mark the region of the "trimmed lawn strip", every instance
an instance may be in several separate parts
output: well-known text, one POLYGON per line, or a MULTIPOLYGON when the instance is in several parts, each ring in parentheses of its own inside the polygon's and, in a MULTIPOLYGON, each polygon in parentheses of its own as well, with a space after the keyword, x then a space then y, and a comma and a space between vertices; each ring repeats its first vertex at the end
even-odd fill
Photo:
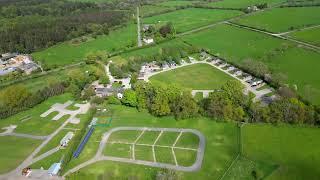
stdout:
POLYGON ((195 163, 197 155, 197 151, 187 150, 178 149, 174 149, 175 155, 179 166, 183 166, 187 167, 191 166, 195 163))
POLYGON ((124 144, 120 144, 116 143, 112 144, 113 143, 107 143, 107 144, 104 150, 103 154, 106 156, 110 156, 126 158, 130 158, 132 157, 131 146, 132 145, 124 144))
POLYGON ((112 133, 108 140, 108 142, 112 142, 114 141, 116 142, 121 141, 119 142, 133 143, 138 137, 141 132, 142 131, 128 130, 124 130, 122 131, 117 131, 112 133))
POLYGON ((195 134, 187 132, 184 132, 180 137, 176 145, 174 146, 178 147, 189 148, 198 149, 199 145, 199 137, 195 134))
POLYGON ((157 145, 168 146, 172 146, 174 143, 179 134, 179 132, 163 132, 159 139, 158 140, 156 144, 157 145))
POLYGON ((33 169, 38 169, 42 168, 45 169, 49 169, 52 164, 55 163, 59 163, 62 159, 64 155, 65 151, 66 150, 61 149, 57 152, 56 152, 53 154, 35 163, 30 166, 33 169))
POLYGON ((151 146, 147 146, 135 145, 135 159, 139 160, 143 160, 153 162, 153 153, 152 148, 151 146))
POLYGON ((140 138, 137 142, 139 144, 150 144, 150 145, 154 144, 155 141, 160 133, 160 131, 144 131, 143 135, 140 138))
POLYGON ((161 163, 174 164, 175 164, 174 157, 173 157, 171 148, 161 147, 155 147, 155 151, 156 161, 161 163))

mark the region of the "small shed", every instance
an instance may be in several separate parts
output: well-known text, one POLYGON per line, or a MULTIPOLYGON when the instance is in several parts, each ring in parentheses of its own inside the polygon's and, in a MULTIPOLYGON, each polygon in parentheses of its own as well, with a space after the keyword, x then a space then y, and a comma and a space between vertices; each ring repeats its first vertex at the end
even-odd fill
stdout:
POLYGON ((55 163, 53 164, 52 164, 48 170, 48 173, 50 176, 54 176, 58 175, 59 170, 60 172, 61 167, 61 163, 55 163))

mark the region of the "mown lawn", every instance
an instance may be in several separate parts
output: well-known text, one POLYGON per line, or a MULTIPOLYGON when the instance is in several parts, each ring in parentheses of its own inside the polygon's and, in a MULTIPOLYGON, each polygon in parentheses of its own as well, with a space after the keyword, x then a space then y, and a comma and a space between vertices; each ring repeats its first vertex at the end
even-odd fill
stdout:
POLYGON ((40 104, 31 109, 21 112, 15 115, 9 117, 5 119, 1 119, 0 122, 0 128, 6 127, 10 125, 17 125, 17 127, 14 132, 19 133, 23 133, 35 135, 48 135, 58 128, 63 122, 69 118, 69 115, 65 115, 60 119, 56 121, 51 120, 58 113, 54 112, 43 118, 40 115, 50 109, 53 104, 58 103, 64 103, 69 100, 73 99, 71 94, 67 93, 59 96, 52 97, 40 104))
POLYGON ((212 90, 221 88, 221 86, 229 80, 233 79, 232 77, 217 69, 207 64, 196 64, 192 65, 161 73, 154 76, 150 78, 151 82, 158 83, 174 84, 184 88, 192 89, 205 90, 212 90))
MULTIPOLYGON (((192 128, 200 131, 206 136, 206 146, 204 162, 203 162, 201 171, 190 173, 178 172, 179 178, 184 179, 192 179, 196 178, 201 179, 216 179, 222 175, 224 170, 236 155, 238 149, 237 148, 238 134, 237 127, 231 123, 218 123, 209 119, 205 118, 189 119, 181 121, 177 121, 170 117, 157 118, 145 112, 139 112, 135 109, 122 106, 111 106, 114 111, 114 120, 111 128, 120 126, 155 127, 165 127, 192 128)), ((119 178, 125 179, 130 177, 134 177, 138 179, 153 179, 156 173, 160 169, 144 166, 107 161, 103 161, 86 167, 82 169, 77 173, 73 174, 74 178, 85 178, 96 179, 100 177, 119 178)), ((92 142, 101 140, 102 130, 97 128, 92 137, 80 156, 87 156, 80 161, 76 160, 77 164, 89 159, 94 156, 98 146, 95 145, 99 142, 91 143, 92 142), (90 148, 90 152, 86 150, 90 148)), ((189 164, 193 156, 190 154, 179 159, 182 164, 189 164), (184 157, 190 157, 186 160, 180 160, 185 158, 184 157)), ((149 155, 143 156, 139 155, 140 158, 150 158, 150 151, 149 155)), ((159 150, 159 154, 163 154, 163 150, 159 150)), ((104 132, 108 130, 108 128, 104 128, 104 132)), ((168 160, 163 157, 163 161, 168 160)), ((74 162, 71 167, 76 165, 74 162)))
POLYGON ((272 6, 278 3, 284 2, 287 0, 222 0, 224 1, 219 1, 208 3, 208 6, 214 7, 227 8, 245 8, 249 6, 266 3, 269 5, 267 6, 272 6))
POLYGON ((275 38, 262 34, 226 25, 220 25, 213 28, 183 37, 184 40, 196 46, 205 48, 215 55, 223 57, 228 61, 236 64, 241 65, 244 60, 248 59, 260 61, 267 65, 274 74, 283 74, 285 79, 284 80, 292 86, 297 86, 299 94, 308 100, 315 104, 320 104, 320 94, 319 90, 320 86, 320 81, 316 79, 318 77, 315 72, 317 72, 316 67, 319 67, 320 62, 318 61, 320 57, 319 53, 304 49, 286 41, 275 38))
POLYGON ((280 166, 273 174, 266 179, 283 179, 281 180, 290 179, 318 179, 320 172, 319 166, 320 164, 320 158, 319 154, 320 150, 320 140, 319 142, 320 132, 318 128, 308 128, 288 126, 286 125, 276 127, 272 125, 245 125, 242 129, 242 134, 243 154, 248 158, 254 160, 264 161, 268 163, 275 163, 280 166))
POLYGON ((232 18, 232 17, 241 15, 243 12, 239 11, 227 10, 219 10, 205 9, 195 8, 192 8, 188 9, 178 10, 176 11, 146 18, 143 19, 143 23, 150 24, 154 24, 168 22, 174 23, 173 24, 177 33, 179 33, 194 29, 203 26, 227 19, 232 18))
POLYGON ((1 153, 0 160, 0 174, 8 172, 11 170, 15 169, 19 164, 25 160, 28 156, 42 141, 40 140, 36 140, 27 138, 23 138, 11 136, 2 136, 4 137, 0 137, 0 155, 1 153))
POLYGON ((129 46, 136 46, 136 33, 137 33, 135 24, 130 24, 125 27, 117 29, 118 30, 111 31, 109 35, 100 36, 95 39, 76 45, 72 44, 69 42, 65 42, 51 47, 42 51, 36 52, 32 54, 36 61, 41 61, 50 66, 56 65, 60 66, 73 63, 82 61, 88 53, 93 53, 99 51, 104 51, 109 53, 123 49, 129 46))
POLYGON ((289 36, 302 41, 307 42, 314 45, 319 46, 320 46, 320 26, 319 26, 316 28, 308 29, 300 31, 293 32, 288 34, 289 36))
POLYGON ((256 28, 266 30, 272 32, 277 32, 277 33, 289 31, 291 30, 308 26, 320 24, 320 7, 298 7, 296 8, 276 8, 260 12, 253 15, 242 18, 235 21, 237 23, 256 28))

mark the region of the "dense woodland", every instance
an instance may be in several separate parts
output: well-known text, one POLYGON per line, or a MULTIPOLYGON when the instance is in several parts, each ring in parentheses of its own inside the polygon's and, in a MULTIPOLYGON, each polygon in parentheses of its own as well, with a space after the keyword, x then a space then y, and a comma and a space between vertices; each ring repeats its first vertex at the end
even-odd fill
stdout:
POLYGON ((94 33, 95 35, 108 34, 110 28, 126 22, 128 18, 128 11, 114 11, 113 6, 102 5, 93 3, 73 2, 62 0, 28 0, 26 1, 17 0, 13 1, 0 1, 0 53, 11 52, 30 53, 53 45, 57 43, 88 34, 94 33))

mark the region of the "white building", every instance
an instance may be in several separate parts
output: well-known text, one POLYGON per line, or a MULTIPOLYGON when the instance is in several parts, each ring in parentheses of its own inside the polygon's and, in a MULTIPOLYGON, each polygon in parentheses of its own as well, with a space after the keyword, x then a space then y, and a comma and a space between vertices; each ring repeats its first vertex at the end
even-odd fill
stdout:
POLYGON ((143 38, 143 42, 146 44, 150 44, 155 42, 154 41, 153 38, 143 38))
POLYGON ((62 147, 66 147, 67 146, 69 142, 72 138, 74 135, 74 133, 72 132, 68 132, 63 138, 60 142, 60 144, 62 147))

